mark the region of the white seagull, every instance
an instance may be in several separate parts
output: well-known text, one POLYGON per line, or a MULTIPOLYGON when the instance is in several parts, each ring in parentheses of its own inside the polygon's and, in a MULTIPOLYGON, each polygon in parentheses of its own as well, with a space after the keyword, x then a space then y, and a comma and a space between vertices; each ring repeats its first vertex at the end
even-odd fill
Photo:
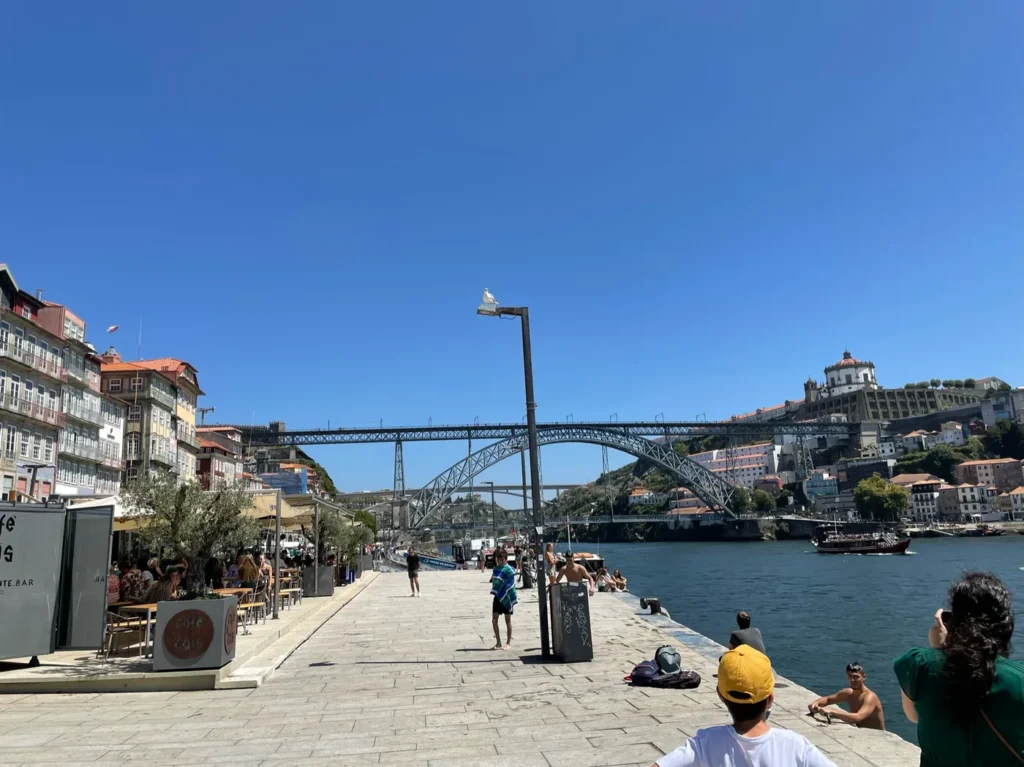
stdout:
POLYGON ((483 294, 482 299, 482 303, 487 304, 492 304, 497 305, 497 301, 487 288, 485 288, 483 294))

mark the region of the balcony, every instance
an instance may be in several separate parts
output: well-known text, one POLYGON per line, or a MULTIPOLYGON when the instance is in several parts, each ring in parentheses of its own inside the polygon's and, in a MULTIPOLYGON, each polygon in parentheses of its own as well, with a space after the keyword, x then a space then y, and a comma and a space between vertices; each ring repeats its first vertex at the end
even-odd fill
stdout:
POLYGON ((176 430, 176 436, 179 444, 184 444, 196 450, 199 448, 198 438, 194 430, 189 428, 187 424, 179 420, 176 430))
POLYGON ((61 444, 59 448, 59 453, 73 456, 92 461, 100 461, 100 452, 98 446, 91 446, 76 442, 61 444))
POLYGON ((129 387, 119 392, 108 392, 112 395, 117 397, 123 402, 131 404, 136 400, 151 399, 155 400, 173 413, 176 411, 176 399, 173 395, 155 387, 151 384, 145 385, 137 390, 133 390, 129 383, 129 387))
POLYGON ((7 343, 0 343, 0 357, 5 357, 19 363, 53 379, 62 382, 66 382, 68 377, 66 369, 60 364, 54 362, 52 358, 47 355, 37 355, 27 349, 23 346, 19 347, 10 337, 7 343))
POLYGON ((80 406, 76 403, 65 406, 64 411, 65 415, 81 422, 100 427, 102 427, 104 423, 101 410, 97 409, 91 409, 80 406))
POLYGON ((123 471, 125 466, 125 461, 118 456, 107 453, 101 451, 98 461, 104 466, 119 471, 123 471))
POLYGON ((15 398, 10 393, 6 393, 0 399, 0 408, 50 425, 61 427, 65 424, 64 414, 57 411, 32 402, 24 398, 15 398))

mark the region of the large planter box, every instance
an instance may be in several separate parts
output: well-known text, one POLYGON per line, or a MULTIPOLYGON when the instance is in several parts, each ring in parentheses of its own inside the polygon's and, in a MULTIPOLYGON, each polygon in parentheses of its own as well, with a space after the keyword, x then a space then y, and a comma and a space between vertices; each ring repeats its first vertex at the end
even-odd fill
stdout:
POLYGON ((309 567, 303 569, 302 579, 303 598, 318 596, 322 597, 334 595, 334 568, 326 565, 318 568, 309 567))
POLYGON ((157 611, 155 636, 153 643, 153 671, 187 670, 220 668, 232 661, 235 656, 238 621, 237 615, 238 601, 236 596, 218 599, 159 602, 157 611))

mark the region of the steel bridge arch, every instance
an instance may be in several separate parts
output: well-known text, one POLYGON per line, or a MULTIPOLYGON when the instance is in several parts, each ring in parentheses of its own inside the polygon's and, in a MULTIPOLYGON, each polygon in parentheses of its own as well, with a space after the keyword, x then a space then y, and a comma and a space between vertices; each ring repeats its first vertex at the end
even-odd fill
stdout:
MULTIPOLYGON (((727 517, 735 517, 730 504, 734 486, 728 481, 688 458, 681 456, 671 448, 643 437, 605 428, 568 424, 566 425, 538 430, 538 445, 575 442, 603 445, 650 461, 674 477, 708 506, 721 508, 727 517)), ((430 481, 412 500, 411 528, 418 528, 453 494, 469 484, 470 480, 488 468, 527 449, 527 435, 524 433, 489 445, 461 460, 430 481)))

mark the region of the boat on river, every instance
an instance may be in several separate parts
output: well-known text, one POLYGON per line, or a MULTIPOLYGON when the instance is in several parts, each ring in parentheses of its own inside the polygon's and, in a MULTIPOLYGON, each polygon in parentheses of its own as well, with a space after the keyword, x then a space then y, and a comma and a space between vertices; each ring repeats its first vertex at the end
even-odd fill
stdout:
POLYGON ((864 533, 845 533, 826 531, 822 537, 812 541, 818 553, 827 554, 905 554, 911 542, 910 537, 899 537, 895 533, 887 531, 864 533))

